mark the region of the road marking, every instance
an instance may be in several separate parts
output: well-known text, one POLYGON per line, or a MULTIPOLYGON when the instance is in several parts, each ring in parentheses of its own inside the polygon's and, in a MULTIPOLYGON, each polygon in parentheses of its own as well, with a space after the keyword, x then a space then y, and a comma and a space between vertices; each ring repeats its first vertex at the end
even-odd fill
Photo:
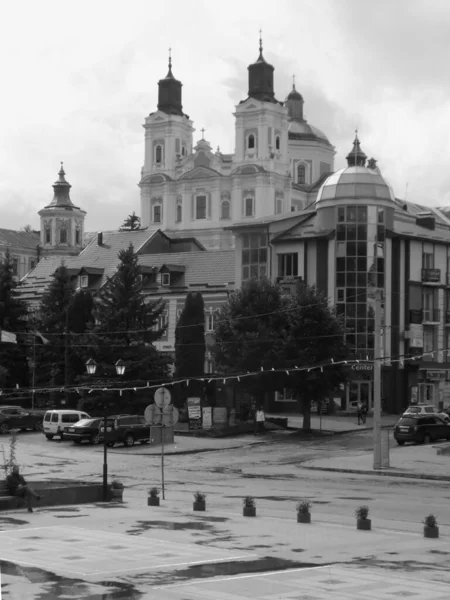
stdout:
POLYGON ((195 581, 191 580, 187 582, 156 587, 153 589, 166 589, 204 583, 212 583, 220 582, 261 577, 265 577, 273 575, 287 574, 299 572, 311 571, 323 569, 328 569, 334 565, 331 564, 329 565, 324 565, 313 567, 299 568, 265 572, 231 576, 219 578, 197 579, 195 581))

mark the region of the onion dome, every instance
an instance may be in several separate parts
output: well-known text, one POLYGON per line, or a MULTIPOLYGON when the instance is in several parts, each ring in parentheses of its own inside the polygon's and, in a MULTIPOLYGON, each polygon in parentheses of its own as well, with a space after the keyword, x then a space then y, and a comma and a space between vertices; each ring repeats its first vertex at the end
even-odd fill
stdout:
POLYGON ((259 49, 259 56, 256 62, 248 66, 248 77, 249 85, 248 96, 264 102, 278 103, 274 94, 274 67, 265 61, 263 54, 262 38, 260 34, 259 49))
POLYGON ((158 110, 168 114, 183 116, 184 114, 182 110, 182 83, 173 76, 172 69, 171 49, 169 49, 169 57, 168 72, 165 78, 160 80, 158 84, 159 89, 158 94, 158 110))
POLYGON ((70 189, 72 186, 66 181, 65 176, 65 172, 63 166, 62 161, 60 170, 58 174, 58 179, 53 185, 54 192, 54 196, 51 203, 44 208, 55 208, 59 207, 70 208, 76 208, 72 202, 70 198, 70 189))
POLYGON ((366 163, 367 156, 361 149, 360 143, 357 131, 356 131, 352 149, 346 157, 349 168, 351 166, 360 166, 364 167, 366 163))

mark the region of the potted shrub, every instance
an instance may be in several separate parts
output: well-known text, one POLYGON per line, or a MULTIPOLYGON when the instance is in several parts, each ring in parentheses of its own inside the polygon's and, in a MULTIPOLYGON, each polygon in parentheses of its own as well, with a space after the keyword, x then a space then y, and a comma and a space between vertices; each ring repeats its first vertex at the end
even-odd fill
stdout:
POLYGON ((301 500, 297 506, 297 523, 311 523, 311 516, 310 511, 311 503, 307 500, 301 500))
POLYGON ((110 487, 111 496, 112 500, 119 501, 119 502, 123 501, 123 494, 124 486, 121 482, 117 480, 113 480, 110 487))
POLYGON ((159 490, 157 487, 151 487, 148 493, 148 506, 160 506, 159 490))
POLYGON ((206 509, 206 494, 203 493, 199 491, 198 491, 194 493, 194 497, 193 510, 196 511, 205 511, 206 509))
POLYGON ((424 537, 431 538, 439 538, 439 530, 436 517, 431 514, 426 516, 423 522, 424 524, 424 537))
POLYGON ((255 517, 256 515, 256 509, 255 500, 254 498, 250 496, 246 496, 243 500, 243 516, 248 517, 255 517))
POLYGON ((355 510, 355 514, 357 521, 357 529, 362 530, 371 530, 371 521, 368 517, 369 511, 369 507, 365 505, 362 505, 355 510))

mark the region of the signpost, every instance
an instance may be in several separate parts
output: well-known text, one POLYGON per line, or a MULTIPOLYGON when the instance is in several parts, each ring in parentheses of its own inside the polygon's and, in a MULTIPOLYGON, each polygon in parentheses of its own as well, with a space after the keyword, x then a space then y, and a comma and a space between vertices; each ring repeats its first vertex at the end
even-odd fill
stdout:
POLYGON ((165 499, 164 463, 164 427, 173 427, 179 420, 179 410, 171 404, 171 396, 170 391, 166 388, 161 387, 156 390, 154 398, 155 403, 147 406, 144 412, 144 417, 150 427, 150 432, 152 427, 161 427, 161 480, 162 498, 165 499))

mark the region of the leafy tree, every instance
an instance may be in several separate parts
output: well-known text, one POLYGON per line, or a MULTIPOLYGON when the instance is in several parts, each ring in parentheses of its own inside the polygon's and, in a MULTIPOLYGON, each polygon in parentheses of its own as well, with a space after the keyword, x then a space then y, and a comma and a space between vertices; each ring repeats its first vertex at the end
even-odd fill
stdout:
POLYGON ((133 212, 133 213, 126 218, 123 223, 120 229, 122 231, 129 231, 140 230, 141 228, 141 222, 140 217, 136 215, 134 211, 133 212))
POLYGON ((177 378, 192 377, 199 377, 203 375, 204 371, 205 349, 205 343, 204 304, 202 294, 199 292, 195 293, 189 292, 186 297, 184 307, 176 327, 175 336, 175 372, 177 378))
POLYGON ((328 305, 327 299, 313 287, 300 285, 292 296, 283 293, 280 287, 266 280, 253 280, 244 283, 243 287, 232 295, 221 310, 216 330, 215 356, 218 367, 224 374, 252 372, 258 372, 262 367, 264 372, 258 375, 242 379, 243 385, 254 394, 262 396, 267 392, 287 387, 292 389, 303 407, 304 429, 310 429, 310 417, 311 399, 318 400, 328 393, 339 383, 345 379, 345 370, 339 366, 328 367, 321 372, 316 370, 291 372, 288 376, 285 370, 327 364, 332 359, 337 362, 348 354, 344 339, 345 330, 328 305))
POLYGON ((27 323, 27 309, 25 303, 18 298, 17 291, 18 285, 14 278, 13 264, 9 250, 7 250, 4 258, 0 265, 0 329, 16 334, 17 343, 0 343, 0 364, 2 365, 1 382, 2 387, 14 387, 18 382, 21 386, 27 384, 28 372, 26 354, 26 336, 20 334, 26 333, 27 323))
POLYGON ((21 228, 21 230, 24 232, 29 233, 33 232, 33 230, 31 225, 28 224, 21 228))
POLYGON ((168 375, 168 359, 156 349, 153 343, 163 335, 165 328, 160 326, 160 318, 166 308, 163 300, 147 301, 144 295, 137 256, 134 252, 133 244, 118 253, 120 262, 116 273, 101 290, 95 299, 94 317, 96 323, 92 331, 92 347, 88 349, 91 355, 103 368, 106 375, 115 374, 114 365, 120 358, 126 365, 124 379, 139 382, 165 379, 168 375))

